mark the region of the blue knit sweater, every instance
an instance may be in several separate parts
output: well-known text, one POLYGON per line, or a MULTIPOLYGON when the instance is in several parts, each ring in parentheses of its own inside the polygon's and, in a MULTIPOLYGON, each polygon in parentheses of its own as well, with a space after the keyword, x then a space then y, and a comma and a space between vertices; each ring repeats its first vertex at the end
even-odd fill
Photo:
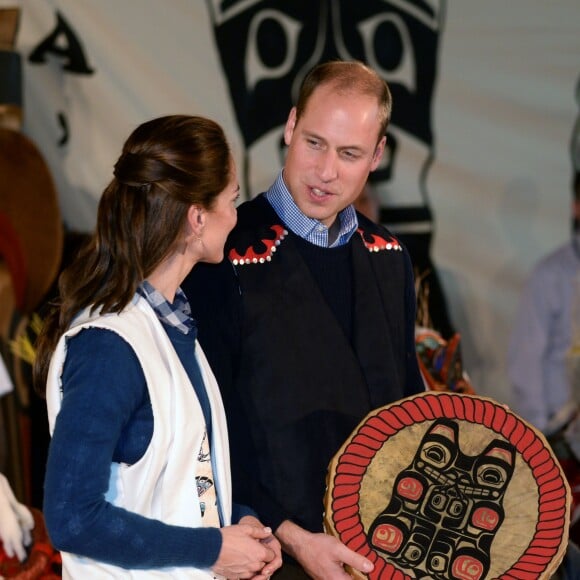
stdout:
MULTIPOLYGON (((57 549, 81 555, 125 568, 141 569, 180 566, 207 568, 215 564, 221 548, 221 534, 217 528, 188 528, 164 524, 117 507, 104 500, 108 488, 111 462, 134 464, 145 452, 153 433, 153 416, 144 375, 137 358, 130 346, 113 331, 93 328, 83 330, 67 343, 68 353, 63 372, 63 399, 50 446, 45 480, 44 515, 51 540, 57 549)), ((186 335, 165 324, 165 329, 200 399, 205 416, 209 419, 209 403, 194 354, 196 332, 186 335)), ((253 512, 246 507, 233 504, 232 523, 253 512)))

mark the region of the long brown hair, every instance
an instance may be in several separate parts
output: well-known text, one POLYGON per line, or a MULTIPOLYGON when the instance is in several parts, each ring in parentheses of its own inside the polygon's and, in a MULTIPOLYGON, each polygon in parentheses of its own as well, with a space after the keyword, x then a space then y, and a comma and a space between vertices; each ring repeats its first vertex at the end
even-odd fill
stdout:
POLYGON ((60 336, 67 330, 75 316, 86 307, 100 308, 102 313, 119 313, 131 301, 138 286, 176 247, 182 239, 188 210, 192 204, 211 210, 218 194, 224 190, 230 178, 231 152, 222 128, 214 121, 197 116, 173 115, 151 120, 137 127, 125 142, 122 152, 114 167, 114 177, 103 193, 99 203, 96 228, 92 236, 69 267, 62 272, 58 282, 59 296, 47 316, 37 341, 34 374, 35 389, 44 394, 49 363, 60 336))

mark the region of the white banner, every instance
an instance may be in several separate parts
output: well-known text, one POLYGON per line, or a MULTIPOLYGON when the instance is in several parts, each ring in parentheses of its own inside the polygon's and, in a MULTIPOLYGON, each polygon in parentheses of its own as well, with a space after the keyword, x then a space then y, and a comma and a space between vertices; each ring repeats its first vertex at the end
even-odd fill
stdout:
POLYGON ((570 230, 570 136, 578 108, 573 95, 580 72, 580 2, 576 0, 545 0, 367 1, 197 0, 0 0, 0 6, 19 6, 22 11, 17 47, 23 59, 25 132, 37 143, 53 172, 66 225, 73 230, 91 230, 100 193, 107 184, 124 139, 137 124, 162 114, 189 113, 211 117, 223 125, 232 143, 248 196, 256 194, 270 183, 280 166, 279 129, 302 74, 312 64, 327 57, 363 58, 382 72, 394 91, 394 115, 389 137, 395 145, 393 157, 375 182, 384 209, 411 208, 433 235, 430 251, 440 277, 453 326, 462 334, 465 366, 478 393, 509 401, 509 387, 505 370, 507 342, 521 286, 533 263, 568 237, 570 230))

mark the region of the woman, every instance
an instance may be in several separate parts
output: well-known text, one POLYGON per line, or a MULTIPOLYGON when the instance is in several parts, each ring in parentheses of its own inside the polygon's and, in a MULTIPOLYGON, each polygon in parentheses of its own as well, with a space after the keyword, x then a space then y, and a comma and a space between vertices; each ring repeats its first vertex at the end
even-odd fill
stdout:
POLYGON ((95 234, 59 280, 59 305, 47 319, 38 344, 35 371, 36 385, 45 385, 51 437, 45 484, 44 515, 51 540, 63 553, 63 576, 73 578, 140 577, 203 578, 266 578, 281 565, 280 547, 269 528, 264 528, 249 509, 231 502, 228 442, 224 414, 216 382, 196 338, 196 329, 187 300, 178 286, 196 262, 221 262, 225 240, 237 220, 236 202, 239 190, 234 162, 222 129, 214 121, 192 116, 166 116, 142 124, 130 135, 114 168, 114 177, 100 200, 95 234))

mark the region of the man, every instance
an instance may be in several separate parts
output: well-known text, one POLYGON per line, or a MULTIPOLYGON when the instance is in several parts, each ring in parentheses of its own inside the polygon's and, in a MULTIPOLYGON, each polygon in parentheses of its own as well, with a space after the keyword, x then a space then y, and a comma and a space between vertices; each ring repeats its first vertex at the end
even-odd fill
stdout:
POLYGON ((274 578, 348 578, 343 564, 368 573, 373 564, 323 532, 323 501, 328 463, 356 426, 373 409, 423 389, 414 346, 415 295, 409 254, 388 231, 355 212, 352 203, 362 191, 370 172, 377 168, 384 150, 392 100, 385 81, 360 62, 330 62, 316 66, 303 81, 297 105, 290 112, 284 131, 287 154, 284 167, 271 189, 239 207, 238 224, 225 246, 229 257, 220 266, 195 268, 182 286, 189 298, 200 329, 200 338, 222 390, 230 432, 234 487, 274 530, 290 559, 274 578))
POLYGON ((572 203, 573 233, 570 240, 539 261, 530 276, 520 299, 518 310, 509 345, 508 362, 508 373, 513 386, 513 409, 548 436, 552 436, 563 428, 578 410, 580 387, 580 171, 576 170, 573 179, 573 199, 572 203))

